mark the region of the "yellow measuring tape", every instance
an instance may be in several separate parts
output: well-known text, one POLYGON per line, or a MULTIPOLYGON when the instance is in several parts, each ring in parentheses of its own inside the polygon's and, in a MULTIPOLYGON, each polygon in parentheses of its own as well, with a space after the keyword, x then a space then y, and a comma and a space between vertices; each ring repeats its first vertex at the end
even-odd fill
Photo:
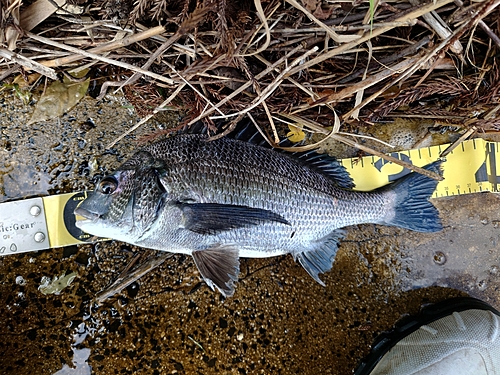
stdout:
MULTIPOLYGON (((489 191, 498 193, 500 180, 496 160, 499 155, 500 143, 486 141, 482 139, 473 139, 459 144, 451 153, 446 156, 446 160, 443 165, 444 173, 444 180, 439 183, 432 197, 434 198, 489 191)), ((352 177, 356 185, 356 190, 369 191, 393 181, 409 173, 409 170, 391 162, 386 161, 379 157, 368 156, 363 158, 342 159, 341 161, 352 177)), ((442 145, 391 153, 390 155, 399 159, 420 167, 437 160, 439 156, 449 145, 442 145)))
POLYGON ((76 244, 84 243, 90 240, 92 236, 82 231, 75 226, 75 220, 74 210, 78 205, 82 201, 87 197, 86 192, 80 192, 78 193, 72 193, 49 196, 43 198, 45 213, 47 220, 47 229, 50 247, 61 247, 76 244))
MULTIPOLYGON (((22 206, 8 209, 26 213, 22 222, 9 214, 0 225, 0 255, 72 245, 94 240, 91 236, 83 232, 75 226, 74 210, 80 202, 86 198, 86 192, 81 192, 43 197, 43 205, 38 198, 6 203, 22 206), (35 219, 43 216, 38 212, 44 212, 45 222, 35 219)), ((488 191, 498 193, 500 180, 496 162, 499 153, 500 143, 490 142, 480 139, 473 139, 460 144, 448 155, 443 165, 445 179, 438 184, 433 197, 441 197, 488 191)), ((356 190, 369 191, 400 178, 411 171, 374 155, 360 158, 345 159, 341 160, 356 184, 356 190)), ((449 145, 443 145, 392 153, 391 156, 418 166, 423 166, 437 160, 439 156, 449 145)))

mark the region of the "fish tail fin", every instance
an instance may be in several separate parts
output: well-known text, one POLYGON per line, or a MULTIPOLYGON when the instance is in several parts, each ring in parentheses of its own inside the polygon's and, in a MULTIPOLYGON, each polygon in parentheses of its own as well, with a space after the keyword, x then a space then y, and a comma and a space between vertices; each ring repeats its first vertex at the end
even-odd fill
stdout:
MULTIPOLYGON (((438 183, 438 181, 424 175, 413 172, 386 188, 390 193, 395 194, 394 209, 383 224, 395 226, 420 232, 436 232, 441 230, 442 226, 438 211, 430 201, 428 200, 433 193, 438 183)), ((424 169, 441 174, 441 160, 424 166, 424 169)))

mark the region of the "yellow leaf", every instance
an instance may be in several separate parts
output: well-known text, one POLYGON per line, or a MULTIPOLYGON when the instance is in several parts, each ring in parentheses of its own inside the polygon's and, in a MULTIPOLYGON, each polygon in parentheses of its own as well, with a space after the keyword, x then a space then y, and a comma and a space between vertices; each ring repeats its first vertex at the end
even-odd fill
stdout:
POLYGON ((291 132, 287 133, 287 138, 292 142, 296 143, 301 141, 304 140, 305 136, 305 134, 302 129, 292 125, 288 125, 290 131, 291 132))

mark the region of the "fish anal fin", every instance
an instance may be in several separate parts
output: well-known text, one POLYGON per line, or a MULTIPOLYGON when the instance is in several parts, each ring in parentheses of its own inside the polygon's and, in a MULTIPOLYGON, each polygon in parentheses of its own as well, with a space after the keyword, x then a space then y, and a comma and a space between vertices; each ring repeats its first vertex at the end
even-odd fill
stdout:
POLYGON ((258 208, 254 208, 246 206, 232 205, 213 203, 177 203, 178 207, 182 210, 185 218, 184 227, 187 229, 200 234, 215 234, 222 231, 261 224, 267 222, 276 222, 289 225, 289 222, 280 215, 272 211, 258 208))
POLYGON ((211 289, 217 288, 225 297, 231 297, 234 293, 234 282, 237 281, 239 272, 239 251, 230 245, 217 245, 206 249, 193 251, 192 255, 196 265, 202 277, 211 289))
POLYGON ((334 231, 314 244, 317 245, 311 250, 307 250, 295 253, 294 257, 303 267, 320 285, 325 286, 324 282, 319 277, 319 273, 325 273, 331 269, 338 249, 339 242, 344 236, 344 231, 339 229, 334 231))

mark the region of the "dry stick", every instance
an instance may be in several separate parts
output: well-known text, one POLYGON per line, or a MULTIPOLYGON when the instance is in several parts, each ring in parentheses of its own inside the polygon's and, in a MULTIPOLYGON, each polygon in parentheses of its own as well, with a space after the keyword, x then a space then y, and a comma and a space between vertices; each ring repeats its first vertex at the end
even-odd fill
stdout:
MULTIPOLYGON (((319 96, 319 95, 303 86, 303 85, 292 78, 290 77, 285 78, 295 86, 304 92, 309 96, 311 97, 311 100, 316 100, 319 96)), ((261 61, 268 66, 272 64, 260 55, 256 55, 255 57, 259 59, 261 61)), ((334 109, 332 105, 326 104, 326 105, 330 110, 334 111, 334 109)), ((278 73, 280 73, 279 67, 278 69, 277 66, 274 70, 278 73)), ((271 119, 271 125, 274 126, 274 125, 271 119)), ((275 138, 277 139, 277 134, 275 134, 275 138)), ((276 140, 276 144, 280 141, 276 140)))
POLYGON ((440 158, 444 158, 455 149, 458 145, 464 141, 477 131, 477 127, 476 126, 472 126, 468 131, 461 136, 452 144, 448 147, 440 154, 440 158))
POLYGON ((0 57, 10 60, 22 66, 28 70, 32 70, 51 79, 56 80, 57 76, 56 72, 52 69, 45 66, 35 61, 13 52, 5 49, 0 49, 0 57))
POLYGON ((228 127, 222 132, 213 136, 209 137, 207 140, 208 142, 216 140, 221 138, 225 136, 233 131, 244 116, 244 114, 242 114, 231 121, 228 127))
MULTIPOLYGON (((140 68, 130 64, 125 63, 115 60, 111 59, 92 53, 75 48, 61 43, 56 42, 44 37, 39 36, 30 32, 26 32, 26 35, 30 38, 38 41, 45 44, 75 53, 81 55, 80 57, 86 57, 120 67, 134 71, 153 78, 159 81, 164 82, 170 85, 174 85, 176 82, 169 78, 163 76, 140 68)), ((46 64, 42 62, 43 65, 47 66, 46 64)))
POLYGON ((19 67, 18 65, 14 65, 14 66, 4 71, 0 74, 0 82, 2 82, 8 77, 19 69, 19 67))
MULTIPOLYGON (((178 30, 153 53, 147 61, 141 68, 145 70, 149 68, 158 57, 180 39, 184 35, 189 32, 192 28, 196 26, 200 19, 208 10, 204 8, 196 8, 183 23, 179 26, 178 30)), ((138 73, 135 73, 130 77, 123 83, 119 82, 106 82, 107 86, 119 86, 117 91, 127 84, 129 85, 137 81, 142 75, 138 73)), ((98 99, 104 96, 105 90, 101 89, 101 93, 98 99)))
MULTIPOLYGON (((258 80, 262 78, 274 70, 276 66, 277 66, 283 62, 298 51, 304 47, 300 45, 293 49, 283 56, 270 66, 260 73, 254 77, 254 80, 258 80)), ((242 92, 252 85, 252 81, 248 81, 240 87, 225 98, 215 105, 218 108, 225 104, 234 97, 242 92)), ((208 116, 216 110, 211 108, 206 111, 198 116, 194 119, 189 122, 188 125, 191 125, 203 118, 208 116)))
POLYGON ((445 57, 445 54, 442 52, 439 57, 434 60, 431 65, 423 75, 414 86, 414 88, 416 88, 420 86, 434 70, 436 66, 438 66, 445 57))
POLYGON ((257 106, 270 96, 283 80, 288 76, 291 69, 302 61, 306 59, 310 55, 318 51, 318 47, 313 47, 313 48, 297 58, 275 78, 275 80, 263 90, 261 95, 256 98, 251 105, 242 111, 222 116, 214 116, 210 119, 221 119, 238 116, 248 112, 257 106))
MULTIPOLYGON (((330 132, 318 123, 311 120, 302 118, 294 115, 280 114, 283 116, 297 122, 310 128, 314 131, 318 133, 326 134, 328 136, 320 142, 322 142, 329 138, 339 141, 350 146, 380 157, 385 160, 402 166, 408 169, 421 174, 438 181, 443 180, 443 177, 436 173, 422 168, 396 158, 371 148, 342 136, 333 132, 330 132)), ((295 147, 283 148, 283 149, 289 151, 303 151, 299 148, 295 147)))
MULTIPOLYGON (((176 33, 165 42, 151 55, 147 61, 141 68, 145 70, 149 68, 157 58, 181 37, 183 35, 176 33)), ((108 81, 103 84, 98 100, 102 99, 106 93, 107 87, 116 86, 120 86, 116 89, 115 93, 126 85, 134 84, 138 79, 143 75, 139 73, 135 73, 126 80, 120 82, 108 81)))
MULTIPOLYGON (((236 53, 236 55, 244 57, 247 56, 246 53, 253 44, 257 45, 263 37, 270 36, 273 31, 274 27, 279 24, 282 19, 286 14, 282 14, 277 16, 277 17, 271 26, 269 26, 269 34, 265 29, 263 34, 261 28, 264 26, 261 24, 249 39, 246 44, 247 44, 243 52, 244 53, 236 53), (260 33, 262 34, 254 41, 252 39, 260 33)), ((270 12, 268 18, 271 18, 275 11, 282 5, 278 3, 275 8, 270 12)), ((238 48, 239 51, 242 48, 238 48)), ((253 56, 256 53, 252 53, 253 56)))
MULTIPOLYGON (((302 70, 310 67, 338 55, 349 51, 350 49, 359 45, 396 27, 392 25, 390 26, 374 29, 373 29, 371 33, 368 33, 359 39, 339 46, 306 62, 299 67, 291 70, 290 75, 295 74, 302 70)), ((433 10, 437 9, 454 1, 455 0, 441 0, 421 6, 421 7, 394 20, 394 22, 404 22, 418 17, 433 10)))
POLYGON ((197 94, 206 101, 207 104, 216 110, 223 116, 225 116, 223 112, 218 108, 205 96, 198 90, 186 79, 178 72, 177 71, 174 66, 167 62, 164 63, 186 84, 197 94))
MULTIPOLYGON (((479 20, 478 24, 493 41, 500 49, 500 39, 489 27, 483 20, 479 20)), ((455 4, 461 8, 463 8, 464 4, 461 0, 454 0, 455 4)))
POLYGON ((338 31, 345 31, 343 32, 352 31, 364 30, 368 31, 374 28, 384 27, 388 26, 397 27, 406 27, 415 26, 417 22, 416 20, 408 20, 403 22, 382 22, 370 24, 356 25, 335 26, 331 26, 332 29, 338 31))
MULTIPOLYGON (((302 69, 323 61, 334 56, 345 52, 361 43, 392 29, 392 27, 385 27, 380 29, 375 29, 370 33, 368 33, 360 39, 356 41, 339 46, 331 51, 310 60, 301 66, 302 69)), ((429 4, 410 13, 409 13, 398 19, 401 23, 404 20, 412 19, 421 14, 423 14, 453 1, 454 0, 444 0, 435 4, 429 4)), ((307 109, 310 107, 332 101, 341 99, 337 92, 333 94, 322 98, 311 104, 298 106, 299 111, 307 109)), ((357 108, 361 108, 366 101, 366 100, 349 112, 349 116, 357 108)), ((361 86, 349 94, 353 95, 356 91, 363 88, 363 82, 361 82, 361 86)), ((298 72, 294 68, 290 74, 294 74, 298 72)), ((393 75, 386 72, 386 77, 393 75)), ((350 88, 346 88, 346 93, 350 91, 350 88)))
MULTIPOLYGON (((369 10, 366 14, 362 22, 363 24, 367 24, 373 21, 372 16, 374 17, 375 13, 380 2, 379 0, 371 0, 369 10)), ((365 81, 367 76, 372 59, 373 55, 373 46, 370 39, 366 43, 368 50, 368 55, 365 69, 364 69, 361 81, 365 81)), ((361 102, 364 96, 365 88, 362 88, 356 92, 355 99, 355 106, 361 102)), ((355 120, 359 119, 359 110, 356 110, 351 113, 351 115, 355 120)), ((364 32, 362 30, 358 32, 358 35, 362 36, 364 32)), ((337 117, 336 112, 335 115, 337 117)))
MULTIPOLYGON (((266 35, 266 41, 257 51, 251 52, 252 53, 241 55, 244 56, 250 56, 261 53, 262 52, 266 50, 270 43, 271 39, 270 29, 260 0, 254 0, 254 4, 257 11, 257 14, 262 23, 263 28, 264 27, 266 35)), ((277 6, 273 12, 277 9, 277 6)))
MULTIPOLYGON (((430 36, 425 36, 425 37, 411 45, 395 53, 372 62, 372 67, 378 66, 376 64, 383 66, 388 65, 403 58, 405 58, 410 55, 414 55, 417 51, 430 42, 430 36)), ((355 79, 359 77, 364 71, 364 69, 359 69, 354 72, 338 81, 339 84, 346 84, 355 79)))
POLYGON ((173 256, 173 253, 161 252, 160 255, 154 256, 148 259, 143 263, 136 269, 130 273, 122 277, 121 276, 113 282, 114 283, 96 295, 95 302, 99 304, 105 301, 106 299, 111 297, 125 288, 166 261, 169 258, 173 256))
POLYGON ((158 113, 160 109, 168 105, 179 93, 185 86, 185 83, 181 83, 171 95, 159 106, 153 111, 153 113, 148 115, 141 120, 136 124, 116 138, 116 139, 111 142, 106 146, 106 150, 111 148, 125 137, 133 132, 148 121, 158 113))
MULTIPOLYGON (((452 33, 449 27, 435 11, 433 11, 423 15, 422 17, 441 39, 445 39, 449 37, 452 33)), ((463 47, 458 39, 449 47, 454 53, 459 54, 463 54, 463 47)), ((414 6, 418 6, 421 2, 418 0, 408 0, 414 6)))
POLYGON ((280 141, 278 133, 274 122, 270 111, 266 102, 264 101, 262 101, 262 105, 268 118, 274 137, 274 140, 277 144, 280 141))
POLYGON ((350 42, 354 40, 357 40, 361 37, 358 35, 339 35, 331 28, 326 25, 312 14, 295 0, 284 0, 291 5, 305 14, 310 20, 314 22, 326 32, 335 42, 339 43, 350 42))
POLYGON ((477 23, 494 42, 497 46, 498 47, 500 48, 500 39, 489 27, 483 20, 481 20, 477 23))
MULTIPOLYGON (((340 120, 336 114, 337 113, 333 110, 334 115, 335 119, 335 123, 333 129, 333 133, 341 135, 370 140, 381 144, 387 147, 392 148, 396 147, 391 144, 377 138, 371 136, 359 134, 355 134, 346 132, 340 132, 339 130, 341 125, 340 120)), ((281 117, 274 116, 274 118, 289 125, 296 127, 301 127, 297 125, 297 121, 292 122, 284 121, 281 117)), ((279 113, 277 115, 288 118, 292 118, 294 115, 279 113)), ((306 122, 310 120, 305 119, 295 116, 297 118, 301 120, 297 120, 306 122)), ((274 147, 280 147, 275 145, 268 141, 269 144, 274 147)), ((323 124, 315 123, 324 128, 325 127, 323 124)), ((306 145, 308 146, 303 147, 310 147, 310 145, 306 145)), ((304 130, 303 126, 301 130, 304 130)), ((315 131, 310 131, 313 133, 315 131)))
MULTIPOLYGON (((161 109, 168 105, 178 95, 181 90, 185 87, 186 83, 182 82, 170 96, 161 104, 153 111, 153 113, 147 116, 125 132, 123 133, 113 141, 106 146, 106 150, 112 147, 126 136, 128 135, 137 129, 158 113, 161 109)), ((218 58, 205 68, 205 71, 212 69, 213 66, 218 64, 222 60, 226 58, 226 54, 222 54, 218 58)), ((187 77, 188 81, 198 73, 193 73, 187 77)))
POLYGON ((350 111, 342 116, 343 119, 348 118, 352 112, 358 108, 362 108, 398 82, 405 79, 410 76, 424 64, 427 62, 444 48, 460 38, 467 30, 469 25, 472 24, 482 17, 486 16, 489 13, 497 6, 500 4, 500 0, 490 0, 476 15, 467 22, 455 30, 454 33, 444 40, 427 54, 424 56, 408 70, 386 85, 350 111))
MULTIPOLYGON (((118 49, 129 45, 161 34, 165 32, 165 28, 162 26, 158 26, 130 36, 117 41, 110 42, 90 49, 86 52, 92 54, 97 54, 118 49)), ((81 50, 71 51, 76 54, 60 58, 41 62, 44 66, 51 67, 56 67, 72 63, 87 57, 87 55, 84 55, 81 50)))
MULTIPOLYGON (((309 96, 314 100, 319 97, 319 95, 303 86, 303 85, 292 78, 287 76, 287 80, 290 82, 309 96)), ((271 66, 272 65, 270 62, 260 55, 256 55, 255 57, 262 62, 267 66, 271 66)), ((277 67, 273 70, 278 73, 282 72, 277 67)))
POLYGON ((419 57, 414 57, 403 61, 377 74, 373 75, 366 79, 335 93, 321 98, 315 102, 301 105, 291 110, 292 113, 298 113, 316 106, 322 105, 341 100, 352 95, 361 89, 365 89, 395 74, 397 74, 408 67, 416 63, 419 59, 419 57))

